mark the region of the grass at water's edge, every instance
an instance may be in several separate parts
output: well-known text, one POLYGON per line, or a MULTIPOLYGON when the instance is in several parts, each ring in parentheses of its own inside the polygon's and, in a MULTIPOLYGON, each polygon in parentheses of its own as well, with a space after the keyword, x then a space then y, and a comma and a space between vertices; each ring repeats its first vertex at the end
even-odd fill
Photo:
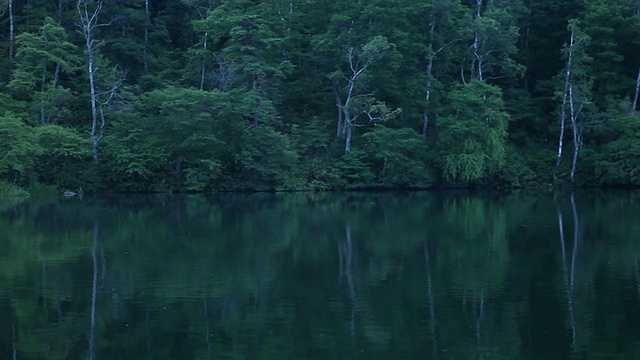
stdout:
POLYGON ((26 190, 18 186, 4 181, 0 181, 0 197, 9 197, 22 198, 29 197, 30 193, 26 190))
POLYGON ((10 208, 20 203, 26 199, 30 198, 30 193, 24 189, 20 187, 13 184, 2 181, 0 181, 0 211, 10 208))

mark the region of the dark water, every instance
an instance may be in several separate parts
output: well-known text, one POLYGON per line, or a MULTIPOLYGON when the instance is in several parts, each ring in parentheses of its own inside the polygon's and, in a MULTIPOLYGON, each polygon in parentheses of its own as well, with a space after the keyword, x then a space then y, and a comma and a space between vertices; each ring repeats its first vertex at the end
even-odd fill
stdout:
POLYGON ((0 205, 0 359, 621 359, 640 359, 640 192, 606 192, 563 194, 474 194, 444 193, 261 194, 253 195, 88 198, 0 205))

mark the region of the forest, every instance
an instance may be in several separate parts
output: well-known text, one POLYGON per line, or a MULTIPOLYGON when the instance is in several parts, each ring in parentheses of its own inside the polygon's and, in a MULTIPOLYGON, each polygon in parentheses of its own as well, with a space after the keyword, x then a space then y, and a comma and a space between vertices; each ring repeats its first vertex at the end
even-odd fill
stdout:
POLYGON ((143 192, 465 187, 640 186, 640 116, 637 103, 640 86, 640 0, 341 0, 0 0, 0 143, 0 189, 47 187, 93 191, 139 191, 143 192))

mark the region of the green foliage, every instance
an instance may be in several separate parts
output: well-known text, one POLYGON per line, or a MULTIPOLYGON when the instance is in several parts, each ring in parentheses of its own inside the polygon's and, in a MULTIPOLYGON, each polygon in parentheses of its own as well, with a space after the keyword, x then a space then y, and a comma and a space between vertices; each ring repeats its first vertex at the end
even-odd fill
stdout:
POLYGON ((500 78, 507 76, 516 78, 521 76, 524 71, 524 67, 513 59, 518 50, 516 45, 520 34, 517 24, 519 19, 526 11, 521 0, 495 0, 486 2, 482 1, 475 2, 473 11, 475 14, 467 34, 468 42, 473 44, 469 47, 472 52, 469 56, 475 59, 470 70, 470 78, 482 80, 500 78))
POLYGON ((612 135, 614 138, 602 146, 602 152, 592 155, 595 165, 595 175, 597 180, 601 183, 623 185, 640 185, 640 143, 637 141, 640 136, 640 114, 634 113, 629 115, 619 114, 611 119, 612 124, 611 127, 616 130, 612 135))
POLYGON ((59 86, 61 76, 73 73, 78 70, 80 59, 78 55, 78 47, 69 41, 65 29, 48 16, 42 26, 37 33, 22 33, 16 37, 16 47, 15 70, 13 74, 13 79, 9 82, 8 86, 17 98, 33 101, 32 106, 33 113, 38 114, 40 122, 44 124, 63 119, 69 116, 69 111, 64 108, 65 103, 70 99, 71 93, 69 89, 59 86))
POLYGON ((362 46, 362 48, 360 52, 360 56, 364 64, 371 64, 382 59, 388 51, 389 51, 395 46, 389 42, 386 37, 382 36, 375 36, 362 46))
POLYGON ((493 204, 481 198, 469 197, 454 198, 447 198, 443 208, 443 232, 454 235, 445 240, 442 250, 447 261, 441 266, 457 266, 454 264, 464 264, 455 272, 448 274, 447 279, 453 288, 471 298, 499 293, 505 284, 506 272, 510 259, 509 243, 506 234, 507 227, 505 209, 499 204, 493 204))
MULTIPOLYGON (((84 186, 97 190, 196 191, 226 189, 322 189, 372 187, 421 187, 453 180, 458 186, 547 184, 566 177, 568 160, 554 167, 558 145, 558 112, 571 110, 564 99, 569 36, 573 26, 580 23, 570 81, 580 120, 575 123, 580 145, 579 184, 637 184, 633 161, 624 154, 634 154, 632 139, 636 130, 623 118, 638 108, 635 89, 640 55, 638 4, 631 1, 575 0, 543 1, 501 0, 411 2, 407 0, 335 1, 170 0, 158 2, 102 2, 89 45, 77 29, 80 14, 75 6, 46 2, 14 3, 14 43, 10 44, 8 8, 3 6, 5 31, 0 37, 0 47, 7 55, 12 44, 14 58, 0 57, 0 113, 20 120, 21 126, 4 130, 21 136, 15 147, 5 144, 0 177, 24 186, 39 182, 64 187, 84 186), (100 141, 100 161, 95 165, 87 164, 86 151, 94 145, 86 140, 100 141), (97 111, 94 138, 84 136, 91 130, 92 94, 97 111), (87 46, 94 50, 92 71, 88 67, 86 52, 87 46), (105 114, 104 138, 100 137, 101 109, 105 114), (95 93, 88 87, 90 70, 95 77, 95 93), (623 105, 627 114, 609 116, 623 105)), ((565 136, 565 155, 571 151, 571 136, 565 136)))
POLYGON ((291 144, 298 154, 297 172, 302 180, 302 189, 334 189, 344 187, 345 183, 341 178, 341 174, 335 165, 333 158, 337 154, 341 154, 342 150, 339 145, 335 140, 332 130, 328 128, 328 122, 318 118, 314 118, 307 121, 301 126, 296 125, 292 126, 289 136, 291 144))
POLYGON ((115 181, 119 178, 125 188, 136 189, 151 185, 150 189, 161 190, 177 189, 190 190, 201 190, 214 186, 220 174, 222 157, 225 152, 224 143, 218 138, 225 136, 232 128, 229 123, 233 118, 229 113, 228 96, 221 93, 182 89, 175 89, 151 91, 137 100, 130 112, 121 114, 115 123, 112 132, 105 140, 105 155, 112 165, 109 176, 115 181))
POLYGON ((370 187, 377 185, 375 181, 376 177, 372 170, 370 165, 367 160, 368 154, 363 150, 354 150, 343 155, 336 165, 343 181, 347 188, 370 187))
POLYGON ((597 105, 604 108, 608 97, 629 97, 629 89, 634 86, 638 67, 637 62, 629 62, 626 57, 640 50, 640 43, 637 39, 640 29, 640 23, 638 23, 637 5, 630 2, 620 1, 613 2, 598 0, 587 0, 585 4, 584 20, 580 23, 584 32, 593 40, 587 44, 587 52, 593 60, 591 70, 597 97, 597 105))
POLYGON ((41 81, 42 76, 49 80, 53 79, 55 66, 60 66, 60 70, 66 72, 72 72, 78 69, 79 63, 79 59, 76 54, 78 47, 68 41, 65 29, 54 21, 51 17, 47 17, 43 26, 37 33, 30 33, 26 32, 21 34, 16 37, 16 47, 17 45, 16 58, 17 66, 14 75, 14 79, 10 82, 10 86, 17 89, 27 89, 34 86, 41 81))
POLYGON ((262 121, 273 122, 279 117, 273 103, 277 96, 274 92, 278 81, 293 69, 291 63, 280 55, 283 39, 275 30, 277 26, 274 22, 277 18, 270 18, 266 10, 267 3, 259 3, 239 0, 223 2, 209 11, 206 19, 192 22, 199 32, 204 33, 200 44, 191 49, 191 66, 201 71, 211 69, 206 75, 210 78, 216 88, 226 92, 235 89, 239 90, 240 111, 256 125, 262 121), (211 42, 212 53, 203 41, 211 42))
POLYGON ((10 197, 23 198, 31 196, 29 192, 19 187, 14 184, 4 181, 0 181, 0 197, 10 197))
POLYGON ((37 143, 42 149, 42 153, 37 159, 37 169, 39 181, 44 183, 53 184, 61 188, 65 187, 76 188, 84 185, 83 182, 85 180, 82 175, 84 171, 89 165, 91 160, 90 143, 90 139, 81 135, 74 130, 57 125, 47 125, 35 128, 35 134, 37 143))
POLYGON ((156 182, 164 181, 160 179, 165 174, 161 171, 167 160, 163 150, 155 145, 155 140, 149 136, 141 129, 127 129, 126 126, 116 122, 114 125, 114 133, 106 137, 104 146, 103 155, 110 164, 108 177, 109 181, 115 182, 119 180, 120 186, 127 190, 140 190, 144 189, 169 190, 166 186, 160 189, 156 186, 150 187, 156 182), (127 134, 118 136, 119 132, 124 132, 127 134))
POLYGON ((527 149, 527 151, 520 151, 510 143, 506 150, 504 165, 499 175, 499 185, 503 185, 515 187, 525 187, 548 183, 548 173, 546 179, 543 171, 548 165, 548 158, 553 155, 545 152, 543 159, 547 159, 547 166, 541 166, 542 171, 537 173, 529 162, 534 162, 535 157, 529 155, 529 152, 535 152, 536 148, 527 149))
POLYGON ((304 186, 296 174, 298 155, 287 136, 263 125, 262 127, 252 127, 245 131, 242 137, 241 149, 236 158, 237 164, 240 168, 240 180, 243 187, 259 190, 288 189, 298 189, 304 186))
POLYGON ((28 187, 28 191, 32 198, 37 199, 47 199, 52 200, 59 196, 60 190, 54 185, 50 185, 38 182, 32 184, 28 187))
POLYGON ((432 185, 433 176, 427 164, 426 147, 421 137, 410 129, 393 129, 379 124, 363 136, 367 144, 366 148, 374 162, 374 166, 378 181, 384 186, 393 187, 427 187, 432 185))
POLYGON ((34 177, 34 168, 36 164, 36 157, 43 153, 42 147, 37 143, 34 129, 28 126, 18 117, 10 113, 6 113, 0 116, 0 177, 13 183, 24 184, 28 184, 34 177))
POLYGON ((452 114, 441 118, 439 125, 439 147, 443 153, 443 171, 446 178, 458 181, 476 181, 499 171, 505 163, 507 128, 509 116, 504 110, 500 88, 475 80, 468 84, 459 86, 450 93, 450 110, 452 114))

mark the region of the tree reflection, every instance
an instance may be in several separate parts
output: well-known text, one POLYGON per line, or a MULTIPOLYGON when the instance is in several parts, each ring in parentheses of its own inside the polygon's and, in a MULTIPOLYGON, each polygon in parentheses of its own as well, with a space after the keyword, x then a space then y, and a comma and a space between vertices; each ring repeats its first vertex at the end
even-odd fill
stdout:
POLYGON ((568 261, 567 246, 565 236, 563 215, 560 207, 557 207, 558 223, 562 262, 563 276, 567 306, 569 326, 571 330, 572 348, 576 349, 578 345, 577 341, 578 335, 578 325, 576 319, 575 301, 576 283, 576 278, 578 255, 578 249, 581 242, 582 235, 580 219, 579 218, 574 193, 571 193, 570 198, 571 210, 573 222, 573 236, 570 257, 568 261))
POLYGON ((640 302, 640 259, 639 259, 635 261, 635 268, 634 266, 636 284, 638 300, 639 304, 640 302))
POLYGON ((569 203, 571 208, 572 228, 571 245, 568 244, 563 215, 561 207, 557 205, 558 225, 562 262, 562 275, 566 305, 567 319, 571 340, 570 346, 573 352, 578 353, 589 347, 594 335, 594 329, 592 323, 596 305, 593 298, 594 286, 599 255, 597 248, 588 248, 583 251, 583 223, 579 215, 574 192, 569 195, 569 203))
POLYGON ((437 360, 438 354, 438 346, 436 329, 435 308, 435 304, 433 287, 432 282, 432 273, 430 260, 429 245, 428 240, 425 236, 424 245, 424 251, 425 263, 427 271, 427 296, 429 311, 429 334, 431 339, 432 345, 432 358, 437 360))
POLYGON ((91 251, 91 255, 93 268, 91 300, 90 321, 89 341, 88 360, 94 360, 95 344, 96 313, 97 295, 98 271, 97 253, 99 232, 99 224, 98 220, 94 220, 93 229, 93 243, 91 251))
POLYGON ((548 198, 463 195, 354 193, 342 195, 312 194, 180 198, 152 197, 139 201, 93 204, 90 210, 67 203, 19 208, 10 214, 0 214, 0 244, 6 251, 0 255, 0 313, 7 323, 0 330, 0 345, 6 358, 34 359, 180 358, 443 358, 543 358, 541 351, 566 357, 570 349, 617 354, 607 346, 626 334, 633 334, 634 310, 640 300, 640 267, 636 240, 639 226, 631 221, 640 211, 631 202, 601 203, 576 195, 559 204, 548 198), (607 331, 607 344, 594 340, 607 331), (605 222, 608 212, 620 215, 605 222), (601 324, 600 333, 594 332, 595 322, 601 324), (93 209, 101 208, 99 218, 93 209))
POLYGON ((354 269, 357 265, 357 260, 356 253, 353 246, 351 224, 347 223, 345 226, 345 232, 344 239, 338 243, 339 267, 339 273, 340 283, 344 279, 346 283, 348 295, 350 302, 350 315, 349 328, 353 343, 354 359, 356 356, 356 345, 355 341, 356 333, 356 317, 359 310, 359 303, 355 288, 354 269))
POLYGON ((12 324, 12 358, 13 360, 17 360, 18 357, 17 356, 18 351, 17 350, 17 346, 16 331, 15 320, 12 324))
POLYGON ((491 202, 486 198, 471 196, 446 199, 443 207, 444 227, 441 231, 446 237, 441 238, 438 254, 440 273, 445 275, 445 281, 461 303, 460 334, 449 334, 449 345, 456 344, 462 352, 458 356, 467 357, 476 354, 483 356, 500 347, 501 338, 497 336, 490 336, 487 320, 500 316, 500 312, 489 312, 493 309, 488 306, 491 300, 501 295, 504 290, 506 274, 510 263, 510 253, 507 232, 507 215, 504 205, 491 202))

